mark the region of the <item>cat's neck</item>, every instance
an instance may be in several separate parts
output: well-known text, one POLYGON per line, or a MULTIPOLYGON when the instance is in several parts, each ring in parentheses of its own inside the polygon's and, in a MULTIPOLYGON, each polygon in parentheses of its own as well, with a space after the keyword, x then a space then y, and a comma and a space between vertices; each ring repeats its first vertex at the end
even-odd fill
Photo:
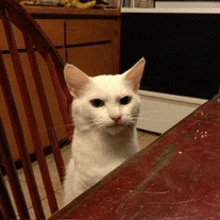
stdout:
POLYGON ((134 125, 130 125, 132 126, 127 126, 120 132, 116 134, 111 134, 101 129, 92 128, 92 127, 89 129, 81 129, 76 126, 75 129, 75 133, 78 133, 76 134, 83 137, 90 136, 95 136, 103 139, 106 141, 111 140, 111 143, 113 140, 113 143, 118 141, 124 143, 132 141, 132 139, 136 138, 136 126, 134 125))
POLYGON ((80 144, 81 143, 86 146, 86 150, 109 152, 111 152, 115 154, 122 155, 127 158, 132 155, 139 150, 139 146, 138 145, 136 127, 134 126, 127 126, 126 128, 119 133, 114 135, 112 135, 103 131, 101 130, 103 129, 97 130, 92 129, 86 130, 78 130, 76 127, 74 137, 76 142, 78 142, 76 146, 73 146, 78 148, 80 144))

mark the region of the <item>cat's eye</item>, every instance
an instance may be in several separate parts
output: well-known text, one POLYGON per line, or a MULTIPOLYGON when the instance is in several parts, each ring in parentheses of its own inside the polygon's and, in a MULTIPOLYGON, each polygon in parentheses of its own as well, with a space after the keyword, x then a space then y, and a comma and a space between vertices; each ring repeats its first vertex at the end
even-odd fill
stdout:
POLYGON ((102 107, 104 105, 104 101, 103 101, 99 99, 93 99, 95 100, 91 100, 90 103, 93 105, 91 106, 98 107, 102 107))
POLYGON ((130 103, 132 98, 130 96, 126 96, 120 99, 120 104, 125 105, 129 104, 130 103))

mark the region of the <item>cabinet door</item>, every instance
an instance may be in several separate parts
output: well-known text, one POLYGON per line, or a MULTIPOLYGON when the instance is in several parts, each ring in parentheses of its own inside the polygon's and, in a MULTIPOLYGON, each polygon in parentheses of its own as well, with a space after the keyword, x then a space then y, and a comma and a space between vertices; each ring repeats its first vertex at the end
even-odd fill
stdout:
POLYGON ((74 65, 83 71, 87 74, 91 76, 94 76, 102 74, 117 74, 118 72, 118 67, 116 62, 115 61, 115 57, 114 53, 115 49, 113 44, 108 44, 104 45, 100 45, 81 47, 72 48, 67 50, 68 63, 70 63, 74 65))
POLYGON ((51 40, 54 46, 64 46, 65 42, 64 41, 64 25, 65 21, 63 20, 50 19, 46 19, 40 20, 42 19, 36 19, 37 22, 41 27, 45 33, 51 40))
POLYGON ((117 35, 117 30, 118 24, 116 20, 109 20, 105 19, 101 20, 95 19, 82 19, 80 20, 70 20, 66 22, 66 32, 67 30, 66 39, 66 44, 69 45, 73 45, 89 43, 93 42, 114 41, 115 35, 117 35))

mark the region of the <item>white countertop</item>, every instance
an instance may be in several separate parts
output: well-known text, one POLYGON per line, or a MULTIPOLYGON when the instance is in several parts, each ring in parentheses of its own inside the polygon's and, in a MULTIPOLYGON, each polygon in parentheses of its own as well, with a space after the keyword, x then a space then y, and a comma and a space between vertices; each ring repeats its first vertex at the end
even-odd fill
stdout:
POLYGON ((156 0, 155 8, 132 8, 134 7, 128 8, 121 8, 121 13, 172 13, 176 14, 180 13, 197 14, 220 14, 220 2, 157 2, 156 0))

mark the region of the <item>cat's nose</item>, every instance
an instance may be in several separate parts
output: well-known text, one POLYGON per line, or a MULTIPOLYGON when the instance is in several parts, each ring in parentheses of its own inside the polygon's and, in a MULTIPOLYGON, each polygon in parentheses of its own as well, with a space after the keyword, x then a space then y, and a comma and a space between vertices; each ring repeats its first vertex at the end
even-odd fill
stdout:
POLYGON ((111 119, 117 123, 121 118, 121 115, 114 115, 109 117, 111 118, 111 119))

